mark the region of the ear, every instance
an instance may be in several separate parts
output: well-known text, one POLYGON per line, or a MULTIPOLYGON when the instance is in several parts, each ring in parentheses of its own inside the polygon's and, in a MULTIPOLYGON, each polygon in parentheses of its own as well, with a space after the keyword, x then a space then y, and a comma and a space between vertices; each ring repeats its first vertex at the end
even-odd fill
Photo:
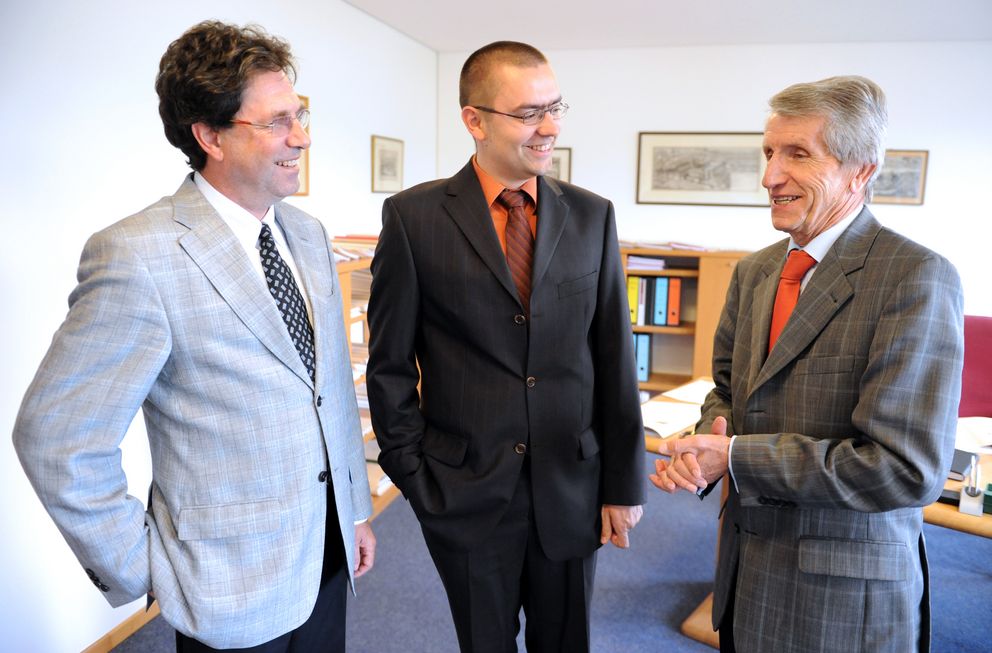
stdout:
POLYGON ((480 111, 474 107, 470 106, 466 106, 462 108, 461 115, 462 120, 469 132, 476 141, 483 141, 486 137, 486 131, 484 127, 482 115, 480 111))
POLYGON ((850 190, 857 195, 863 193, 868 181, 878 166, 877 164, 866 164, 859 167, 855 172, 850 182, 850 190))
POLYGON ((224 155, 220 142, 220 131, 202 122, 198 122, 191 125, 192 134, 209 159, 219 161, 223 161, 224 155))

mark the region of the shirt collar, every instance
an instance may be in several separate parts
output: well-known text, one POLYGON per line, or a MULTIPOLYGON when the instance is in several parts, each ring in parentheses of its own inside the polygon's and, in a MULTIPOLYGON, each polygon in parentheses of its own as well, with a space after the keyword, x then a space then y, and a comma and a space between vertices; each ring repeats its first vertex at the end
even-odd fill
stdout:
POLYGON ((865 206, 862 204, 856 208, 853 212, 840 221, 812 239, 805 247, 801 247, 790 237, 787 252, 796 248, 803 249, 818 262, 822 261, 834 243, 860 213, 865 206))
POLYGON ((213 187, 199 172, 195 172, 193 179, 197 187, 211 206, 234 233, 239 242, 245 245, 247 250, 256 249, 257 241, 259 237, 262 223, 268 224, 274 232, 279 232, 274 227, 274 207, 270 206, 261 221, 245 209, 213 187))
MULTIPOLYGON (((478 163, 474 155, 472 161, 473 166, 482 187, 486 200, 488 206, 492 206, 494 202, 499 195, 506 187, 483 169, 478 163)), ((537 184, 536 177, 531 177, 518 189, 510 189, 513 190, 522 190, 528 195, 536 208, 537 202, 537 184)))

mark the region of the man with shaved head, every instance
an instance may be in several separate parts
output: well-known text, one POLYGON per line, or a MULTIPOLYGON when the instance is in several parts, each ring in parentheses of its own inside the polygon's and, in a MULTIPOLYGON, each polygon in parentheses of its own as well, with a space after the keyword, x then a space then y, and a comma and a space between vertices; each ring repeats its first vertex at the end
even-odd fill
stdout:
POLYGON ((627 548, 629 532, 641 517, 644 448, 629 316, 612 204, 589 191, 546 177, 566 105, 544 54, 527 44, 497 41, 472 54, 463 67, 460 86, 461 118, 475 144, 475 155, 455 177, 416 186, 384 202, 383 225, 374 262, 369 318, 371 333, 368 388, 381 465, 412 504, 447 593, 462 652, 515 651, 521 606, 525 614, 528 651, 589 651, 589 612, 597 548, 608 541, 627 548))

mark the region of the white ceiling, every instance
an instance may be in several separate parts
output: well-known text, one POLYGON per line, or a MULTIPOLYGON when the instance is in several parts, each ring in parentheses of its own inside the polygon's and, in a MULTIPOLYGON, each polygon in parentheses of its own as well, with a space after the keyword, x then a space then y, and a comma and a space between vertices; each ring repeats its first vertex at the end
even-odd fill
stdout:
POLYGON ((992 0, 524 0, 498 0, 485 3, 469 0, 344 0, 355 7, 438 52, 472 51, 495 40, 516 40, 530 43, 543 50, 748 44, 916 41, 973 41, 992 40, 992 0))

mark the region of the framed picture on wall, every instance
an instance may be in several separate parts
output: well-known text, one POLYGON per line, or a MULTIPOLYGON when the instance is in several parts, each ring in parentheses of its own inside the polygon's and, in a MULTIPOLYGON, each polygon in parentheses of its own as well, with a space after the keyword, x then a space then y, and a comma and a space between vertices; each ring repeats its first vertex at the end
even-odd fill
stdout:
POLYGON ((571 148, 565 147, 554 147, 552 155, 552 163, 546 175, 565 182, 570 183, 571 179, 571 148))
MULTIPOLYGON (((307 196, 309 192, 309 147, 303 150, 299 160, 299 189, 293 196, 307 196)), ((299 95, 304 108, 309 109, 309 100, 307 96, 299 95)), ((305 130, 309 136, 309 123, 305 130)))
POLYGON ((768 206, 767 192, 761 185, 765 164, 762 148, 762 132, 729 132, 725 133, 695 132, 640 132, 639 136, 637 190, 637 204, 674 204, 740 206, 768 206))
POLYGON ((372 192, 397 192, 402 190, 403 166, 403 141, 382 136, 372 135, 371 139, 372 145, 371 161, 372 165, 372 192))
POLYGON ((872 203, 883 204, 923 205, 928 156, 928 150, 886 150, 883 166, 874 184, 872 203))

